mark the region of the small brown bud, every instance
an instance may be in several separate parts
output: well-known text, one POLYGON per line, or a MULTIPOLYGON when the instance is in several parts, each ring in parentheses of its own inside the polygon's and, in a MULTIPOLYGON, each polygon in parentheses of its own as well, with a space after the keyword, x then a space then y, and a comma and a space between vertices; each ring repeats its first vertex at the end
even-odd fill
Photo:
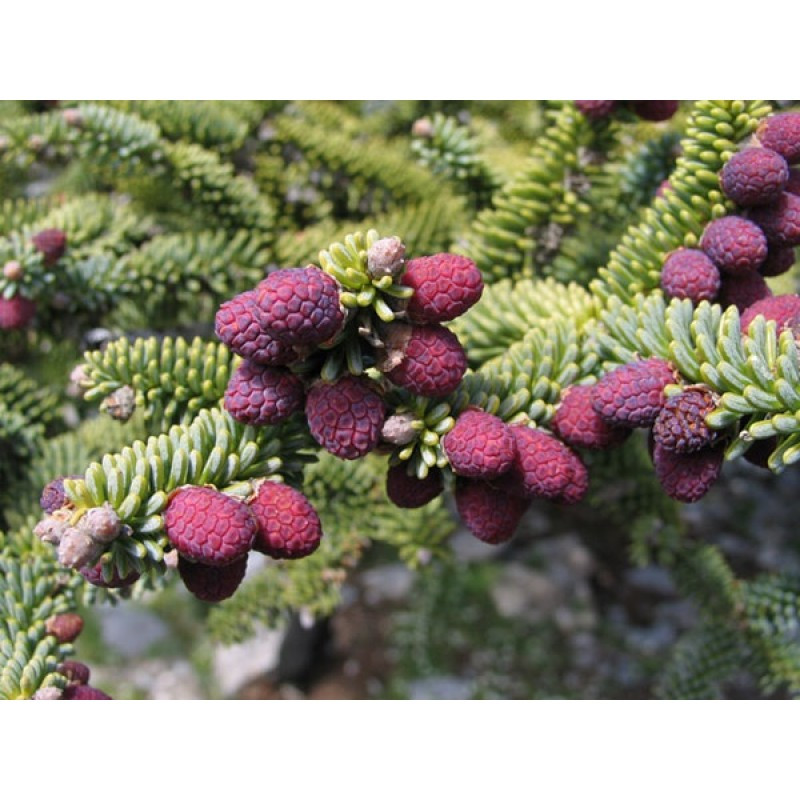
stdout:
POLYGON ((101 406, 113 418, 120 421, 127 421, 132 415, 135 409, 136 394, 133 388, 127 385, 119 388, 106 397, 101 406))
POLYGON ((385 421, 381 433, 381 439, 394 445, 404 445, 408 444, 418 436, 418 431, 411 426, 417 417, 411 412, 400 413, 388 417, 385 421))
POLYGON ((394 277, 400 274, 404 268, 405 246, 398 237, 387 237, 379 240, 370 247, 367 256, 367 271, 371 277, 377 279, 388 275, 394 277))
POLYGON ((45 687, 37 690, 31 698, 33 700, 61 700, 63 694, 61 689, 57 687, 45 687))
POLYGON ((77 525, 78 529, 86 533, 97 542, 105 544, 118 537, 121 531, 121 526, 119 517, 109 503, 105 502, 102 506, 90 509, 82 516, 77 525))
POLYGON ((418 119, 413 123, 411 132, 413 136, 421 138, 432 138, 434 131, 433 124, 429 118, 424 117, 418 119))
POLYGON ((33 150, 37 152, 42 150, 46 146, 46 141, 44 137, 39 134, 32 134, 28 139, 28 146, 33 150))
POLYGON ((62 117, 65 123, 69 126, 78 128, 82 126, 83 122, 83 116, 78 108, 67 108, 62 111, 62 117))
POLYGON ((405 357, 405 352, 413 331, 411 325, 395 322, 388 325, 388 332, 385 338, 386 349, 379 354, 376 366, 378 370, 385 373, 389 372, 399 365, 405 357))
POLYGON ((14 281, 20 281, 24 275, 24 269, 18 260, 7 261, 3 268, 3 275, 7 280, 14 281))
POLYGON ((71 397, 81 397, 90 381, 89 377, 86 371, 85 365, 82 363, 73 368, 69 376, 69 381, 66 390, 67 395, 71 397))
POLYGON ((63 644, 73 642, 80 634, 84 625, 82 617, 75 613, 70 612, 53 616, 48 619, 45 626, 48 634, 55 636, 58 641, 63 644))
POLYGON ((65 530, 59 544, 58 551, 58 560, 63 566, 78 569, 88 565, 94 563, 103 551, 103 546, 94 539, 86 532, 77 528, 71 527, 65 530))
POLYGON ((34 529, 33 533, 43 541, 52 544, 59 544, 65 532, 70 528, 68 519, 68 515, 56 512, 47 516, 38 523, 34 529))

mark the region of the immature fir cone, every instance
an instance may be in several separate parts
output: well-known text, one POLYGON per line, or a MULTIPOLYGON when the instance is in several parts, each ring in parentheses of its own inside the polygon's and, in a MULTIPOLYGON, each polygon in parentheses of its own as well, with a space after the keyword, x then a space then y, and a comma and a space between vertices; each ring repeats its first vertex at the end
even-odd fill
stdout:
POLYGON ((779 153, 790 165, 800 161, 800 113, 794 112, 771 115, 760 123, 756 135, 760 144, 764 147, 779 153))
POLYGON ((675 100, 635 100, 630 102, 633 111, 641 118, 648 121, 659 122, 668 120, 676 113, 679 107, 679 101, 675 100))
POLYGON ((623 365, 604 375, 592 389, 592 400, 595 411, 609 424, 627 427, 648 427, 652 425, 665 401, 663 391, 666 386, 676 381, 676 374, 673 367, 666 361, 655 357, 623 365))
POLYGON ((178 560, 178 571, 182 581, 189 592, 199 599, 205 602, 216 603, 231 597, 238 588, 244 578, 246 571, 248 557, 246 553, 245 555, 227 564, 216 566, 190 561, 180 556, 178 560))
POLYGON ((304 388, 301 380, 285 368, 264 366, 243 361, 231 377, 225 392, 224 406, 234 419, 245 424, 256 425, 275 425, 287 419, 296 412, 302 409, 304 400, 304 388))
POLYGON ((752 222, 736 216, 727 216, 709 223, 704 232, 701 241, 701 248, 722 273, 733 275, 741 275, 758 269, 766 259, 768 250, 767 238, 759 227, 752 222))
POLYGON ((311 434, 320 445, 337 457, 347 460, 360 458, 375 448, 378 443, 385 418, 386 410, 382 399, 369 379, 347 375, 333 383, 319 382, 309 390, 306 402, 306 414, 311 434))
POLYGON ((211 488, 196 486, 188 486, 178 490, 171 496, 164 514, 164 526, 171 544, 187 559, 214 566, 222 566, 240 558, 251 549, 257 530, 257 524, 248 506, 236 499, 211 488))
POLYGON ((215 332, 218 338, 235 353, 255 364, 276 366, 288 364, 297 359, 297 354, 292 348, 276 339, 262 327, 259 321, 255 303, 256 291, 252 290, 236 296, 221 305, 215 317, 215 332))
POLYGON ((344 312, 339 300, 340 288, 337 281, 317 267, 310 267, 277 270, 256 287, 255 303, 256 315, 262 329, 268 332, 271 336, 289 346, 316 345, 324 343, 340 331, 344 323, 344 312))
POLYGON ((36 306, 35 302, 23 296, 18 293, 9 299, 0 297, 0 330, 11 330, 24 328, 32 320, 36 313, 36 306))
POLYGON ((323 535, 321 522, 316 511, 305 495, 290 486, 266 480, 260 486, 255 496, 249 504, 258 524, 258 529, 252 548, 275 559, 298 559, 311 555, 319 546, 323 535))
POLYGON ((511 539, 530 504, 529 500, 506 492, 490 482, 462 478, 456 483, 455 498, 457 511, 467 528, 481 541, 491 544, 499 544, 511 539))
POLYGON ((63 483, 65 479, 82 479, 84 475, 70 475, 56 478, 51 481, 44 487, 40 499, 40 506, 45 512, 49 514, 67 504, 68 500, 64 490, 63 483))
POLYGON ((515 458, 516 450, 514 436, 508 425, 498 418, 480 409, 466 409, 458 418, 454 427, 444 438, 442 444, 451 467, 456 474, 466 477, 488 479, 495 478, 509 470, 515 458))
POLYGON ((141 577, 138 572, 132 571, 123 578, 119 573, 116 566, 113 567, 111 576, 107 581, 103 576, 103 565, 99 561, 96 565, 83 567, 79 571, 85 580, 94 585, 103 588, 123 588, 133 584, 141 577))
POLYGON ((466 355, 456 335, 447 329, 437 324, 407 326, 408 332, 402 352, 402 361, 385 373, 388 379, 397 385, 424 397, 442 398, 454 391, 459 385, 467 367, 466 355))
POLYGON ((57 671, 67 677, 70 682, 78 684, 87 684, 90 678, 90 669, 87 665, 77 661, 71 660, 66 660, 58 666, 57 671))
POLYGON ((696 305, 703 300, 713 301, 720 289, 721 280, 718 268, 705 253, 699 250, 683 249, 672 252, 666 259, 661 274, 661 286, 667 298, 689 299, 696 305))
POLYGON ((507 489, 529 499, 540 498, 551 500, 557 500, 562 498, 570 483, 575 469, 574 453, 563 442, 539 430, 522 425, 513 425, 509 427, 513 434, 516 446, 516 456, 507 480, 507 489))
POLYGON ((689 454, 677 453, 664 447, 656 442, 653 451, 653 459, 657 478, 667 495, 675 500, 686 503, 692 503, 702 498, 716 481, 721 473, 724 460, 724 446, 703 449, 689 454))
POLYGON ((746 333, 752 321, 759 315, 763 315, 766 320, 772 320, 776 322, 778 334, 795 324, 800 317, 800 296, 793 294, 788 294, 764 298, 750 305, 741 315, 740 324, 742 333, 746 333))
POLYGON ((589 119, 594 120, 600 120, 608 117, 617 109, 618 101, 614 100, 576 100, 575 105, 581 113, 589 119))
POLYGON ((769 247, 768 255, 766 260, 759 269, 760 274, 766 277, 774 277, 785 273, 795 264, 795 252, 793 247, 769 247))
POLYGON ((50 267, 54 266, 64 254, 66 250, 67 238, 63 230, 53 228, 40 231, 31 238, 31 242, 36 249, 42 253, 45 267, 50 267))
POLYGON ((618 426, 610 425, 594 410, 592 403, 592 386, 574 385, 565 390, 550 426, 556 435, 570 446, 597 450, 609 448, 622 444, 630 435, 632 430, 618 426))
POLYGON ((113 700, 110 696, 98 689, 87 685, 76 684, 68 686, 64 691, 63 698, 65 700, 113 700))
POLYGON ((790 169, 789 176, 785 189, 785 191, 795 195, 800 195, 800 169, 794 168, 790 169))
POLYGON ((435 255, 417 258, 408 262, 400 283, 415 290, 408 302, 407 313, 410 320, 418 324, 446 322, 460 316, 479 300, 483 291, 483 281, 480 271, 472 260, 462 256, 448 253, 442 253, 435 255))
POLYGON ((720 172, 720 182, 724 193, 739 206, 748 207, 768 204, 776 201, 785 188, 789 178, 789 168, 785 159, 777 153, 767 148, 748 148, 733 155, 720 172))
POLYGON ((677 453, 691 453, 714 445, 720 439, 720 432, 706 426, 705 418, 717 408, 717 399, 712 391, 703 387, 689 387, 682 392, 667 399, 654 424, 653 433, 655 444, 677 453))
POLYGON ((727 275, 723 278, 718 298, 718 302, 725 307, 733 305, 741 312, 760 300, 773 295, 765 280, 759 272, 748 272, 739 276, 727 275))
POLYGON ((777 201, 772 204, 751 209, 749 213, 749 219, 762 229, 770 246, 785 247, 795 247, 800 245, 800 196, 786 192, 783 192, 777 201))
POLYGON ((386 493, 391 502, 395 505, 402 508, 417 508, 422 507, 441 494, 443 490, 443 480, 441 470, 437 469, 432 469, 424 479, 419 479, 413 475, 409 475, 406 464, 402 462, 391 467, 387 470, 386 487, 386 493))

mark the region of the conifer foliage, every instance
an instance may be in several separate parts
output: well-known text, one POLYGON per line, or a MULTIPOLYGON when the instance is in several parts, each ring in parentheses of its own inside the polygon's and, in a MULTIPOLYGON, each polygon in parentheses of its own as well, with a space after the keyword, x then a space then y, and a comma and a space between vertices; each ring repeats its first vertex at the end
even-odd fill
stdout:
POLYGON ((670 567, 682 591, 701 609, 702 623, 680 646, 659 684, 663 697, 722 697, 728 676, 749 669, 765 692, 800 692, 800 659, 796 639, 800 584, 794 575, 738 576, 714 544, 684 541, 674 521, 674 502, 695 502, 710 491, 730 460, 753 456, 776 474, 800 461, 800 297, 781 294, 766 281, 791 268, 799 238, 800 112, 775 112, 766 101, 589 101, 525 104, 378 103, 114 101, 0 106, 0 524, 0 697, 76 699, 97 693, 70 659, 85 603, 182 584, 212 608, 208 628, 222 641, 239 641, 292 611, 329 615, 369 545, 380 542, 415 569, 448 555, 448 536, 458 520, 481 541, 503 546, 533 504, 593 504, 604 484, 624 475, 640 487, 630 510, 630 553, 670 567), (643 542, 656 517, 667 520, 655 548, 643 542), (253 550, 266 566, 244 579, 253 550), (650 463, 642 456, 641 435, 650 435, 650 463))

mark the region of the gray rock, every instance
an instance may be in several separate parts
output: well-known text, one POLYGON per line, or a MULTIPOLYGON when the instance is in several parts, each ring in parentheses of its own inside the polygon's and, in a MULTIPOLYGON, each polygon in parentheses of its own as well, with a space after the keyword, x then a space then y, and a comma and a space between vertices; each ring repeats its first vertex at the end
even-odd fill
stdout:
POLYGON ((408 686, 409 699, 416 700, 461 700, 470 699, 473 694, 473 686, 472 682, 464 679, 447 676, 432 676, 410 682, 408 686))
POLYGON ((625 638, 632 649, 646 656, 652 656, 669 649, 674 643, 677 637, 676 629, 667 622, 660 622, 647 628, 630 628, 625 638))
POLYGON ((553 613, 553 619, 556 625, 562 633, 569 635, 573 635, 581 631, 585 631, 593 629, 597 623, 597 616, 593 608, 589 607, 583 608, 571 608, 567 606, 561 606, 553 613))
POLYGON ((364 590, 364 598, 368 604, 375 605, 381 602, 398 602, 403 600, 408 596, 415 579, 415 575, 409 568, 402 564, 394 564, 369 569, 363 572, 359 578, 364 590))
POLYGON ((511 563, 504 566, 500 575, 491 590, 492 599, 499 613, 505 617, 523 617, 533 623, 540 622, 552 615, 562 600, 562 593, 557 585, 546 573, 532 569, 516 563, 511 563))
POLYGON ((481 541, 465 529, 461 529, 452 535, 450 542, 456 561, 464 563, 487 561, 494 559, 504 548, 500 546, 487 544, 481 541))
POLYGON ((572 662, 576 668, 583 671, 588 670, 594 667, 600 659, 597 642, 594 635, 586 631, 575 633, 571 640, 571 644, 573 656, 572 662))
POLYGON ((654 565, 630 569, 625 574, 625 580, 632 589, 658 597, 668 598, 675 597, 677 590, 673 578, 665 568, 654 565))
POLYGON ((113 606, 99 605, 96 609, 104 641, 112 649, 127 659, 141 658, 153 647, 171 637, 171 632, 167 624, 156 615, 143 609, 124 605, 113 606))
POLYGON ((586 578, 593 573, 595 567, 594 560, 589 550, 580 543, 576 537, 569 537, 566 555, 566 562, 571 569, 576 573, 586 578))
POLYGON ((132 663, 120 668, 92 666, 92 684, 97 686, 110 693, 114 699, 134 696, 157 700, 191 700, 202 699, 206 696, 198 676, 190 662, 184 660, 149 659, 132 663))
POLYGON ((680 631, 684 631, 694 627, 698 620, 698 612, 696 606, 690 601, 684 600, 674 602, 664 603, 659 606, 656 612, 657 619, 662 620, 674 626, 680 631))
POLYGON ((233 696, 236 692, 252 680, 270 672, 278 666, 281 646, 285 633, 285 629, 269 629, 262 627, 257 629, 255 636, 242 643, 228 646, 219 646, 214 650, 212 659, 214 676, 221 695, 225 697, 233 696))
POLYGON ((198 676, 189 661, 177 661, 171 663, 165 668, 156 671, 149 686, 150 697, 154 700, 188 700, 197 699, 203 696, 203 691, 198 676))

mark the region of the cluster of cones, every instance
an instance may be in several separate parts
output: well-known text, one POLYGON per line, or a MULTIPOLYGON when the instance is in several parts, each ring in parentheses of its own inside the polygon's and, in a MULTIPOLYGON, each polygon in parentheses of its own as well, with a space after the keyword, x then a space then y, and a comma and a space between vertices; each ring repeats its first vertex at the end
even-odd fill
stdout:
MULTIPOLYGON (((255 483, 253 493, 244 500, 206 486, 187 486, 179 488, 170 495, 164 517, 165 530, 172 548, 164 555, 167 565, 176 568, 187 589, 200 599, 209 602, 218 602, 233 595, 245 576, 249 551, 254 550, 276 559, 295 559, 310 555, 320 546, 323 528, 317 513, 302 492, 281 483, 263 480, 255 483)), ((141 577, 136 571, 120 575, 115 565, 104 570, 102 557, 116 538, 130 533, 109 503, 90 509, 75 520, 75 509, 63 489, 64 478, 58 478, 46 485, 40 502, 47 515, 35 528, 36 535, 57 547, 59 564, 79 571, 86 581, 98 587, 116 589, 131 586, 141 577)))
MULTIPOLYGON (((41 688, 33 696, 33 700, 112 700, 110 696, 89 684, 91 673, 90 668, 84 663, 73 660, 65 660, 58 666, 56 671, 66 678, 66 685, 63 689, 55 686, 41 688)), ((79 614, 72 612, 53 615, 45 623, 46 634, 55 637, 60 644, 70 644, 75 641, 82 631, 84 626, 83 619, 79 614)))
POLYGON ((723 306, 735 305, 742 315, 743 331, 757 314, 769 312, 773 304, 761 302, 773 296, 764 278, 782 275, 795 263, 794 248, 800 244, 800 170, 791 166, 800 162, 800 113, 787 113, 770 117, 759 125, 754 143, 731 157, 721 171, 720 182, 723 193, 741 209, 741 214, 732 214, 710 222, 705 229, 698 248, 682 248, 667 255, 661 275, 661 287, 669 298, 689 299, 695 304, 703 300, 720 302, 723 306))
POLYGON ((483 286, 480 273, 470 260, 454 254, 441 254, 406 261, 399 239, 379 239, 368 252, 364 278, 412 289, 410 298, 394 300, 391 321, 374 320, 365 328, 362 315, 342 304, 344 289, 335 278, 317 266, 283 269, 272 273, 255 288, 224 302, 217 314, 215 328, 218 337, 244 360, 231 378, 225 396, 225 407, 236 420, 251 425, 276 424, 303 410, 313 437, 325 449, 343 459, 361 458, 378 445, 386 416, 385 389, 395 386, 422 397, 444 397, 456 389, 467 367, 466 355, 456 336, 441 324, 460 315, 479 299, 483 286), (354 341, 372 374, 346 372, 334 376, 322 375, 324 361, 334 348, 352 349, 354 341))
MULTIPOLYGON (((3 265, 2 275, 5 288, 0 297, 0 330, 24 329, 34 318, 37 308, 36 302, 26 295, 26 269, 18 260, 10 260, 3 265)), ((42 265, 47 270, 52 269, 66 252, 67 242, 65 231, 53 228, 40 231, 31 237, 31 244, 42 256, 42 265)))

